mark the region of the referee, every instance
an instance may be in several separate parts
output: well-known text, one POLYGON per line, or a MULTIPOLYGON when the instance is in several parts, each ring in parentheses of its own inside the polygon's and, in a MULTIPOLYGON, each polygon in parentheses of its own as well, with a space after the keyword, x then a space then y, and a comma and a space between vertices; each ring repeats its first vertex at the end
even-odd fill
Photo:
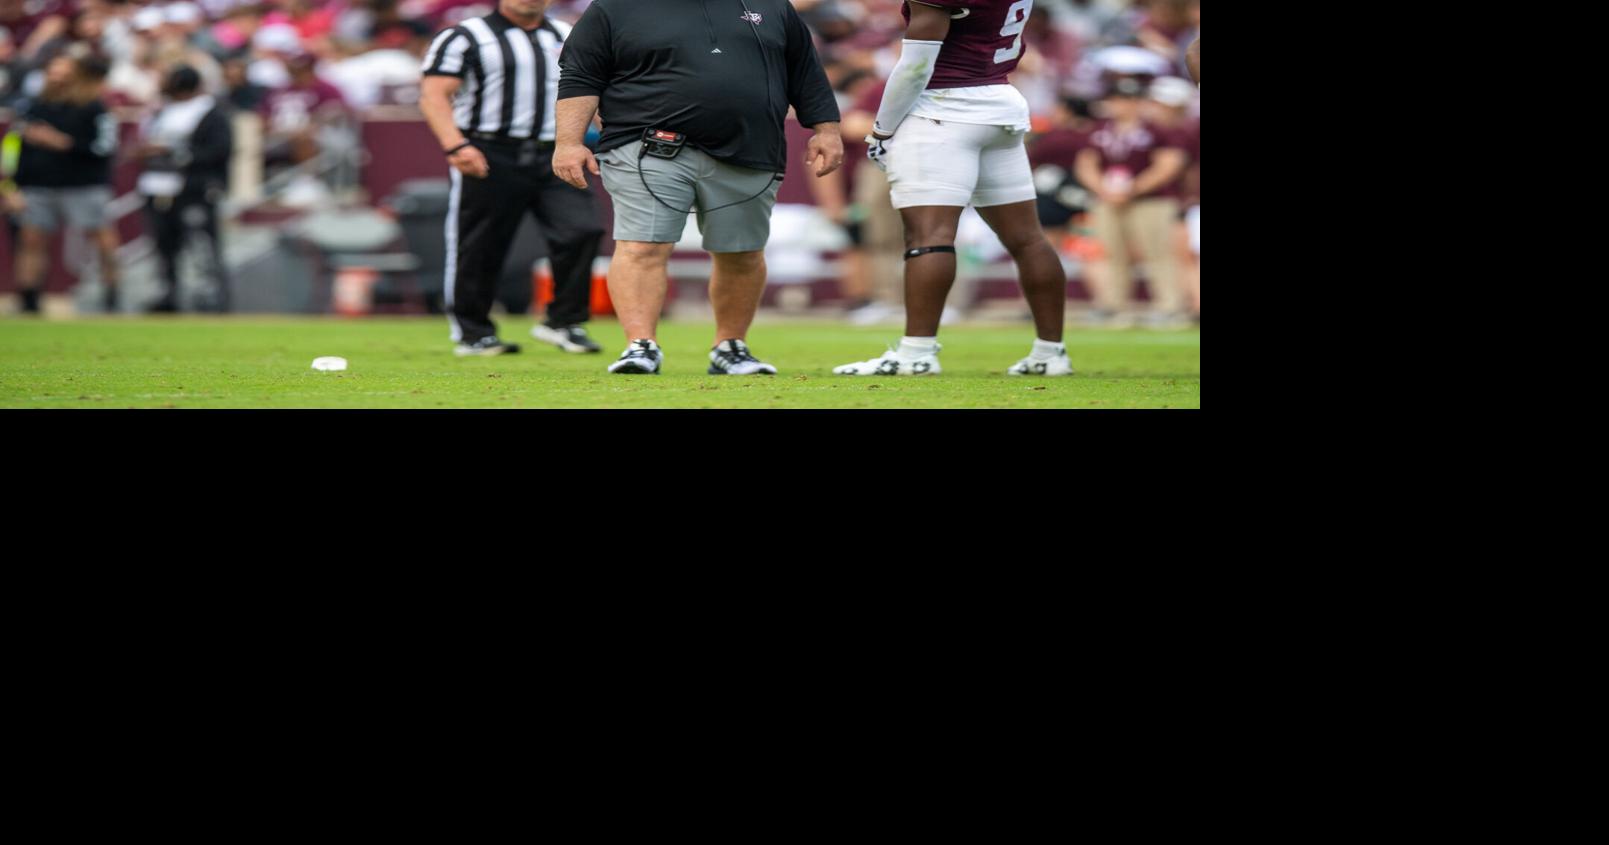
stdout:
POLYGON ((532 329, 532 336, 569 352, 594 353, 600 351, 581 325, 589 319, 591 272, 603 231, 593 195, 557 179, 552 170, 559 54, 571 27, 545 17, 552 0, 499 0, 497 11, 438 33, 424 59, 420 108, 447 156, 452 184, 446 231, 445 295, 457 356, 491 356, 519 352, 518 345, 500 341, 490 315, 500 272, 517 229, 528 211, 536 216, 550 249, 555 291, 545 322, 532 329))

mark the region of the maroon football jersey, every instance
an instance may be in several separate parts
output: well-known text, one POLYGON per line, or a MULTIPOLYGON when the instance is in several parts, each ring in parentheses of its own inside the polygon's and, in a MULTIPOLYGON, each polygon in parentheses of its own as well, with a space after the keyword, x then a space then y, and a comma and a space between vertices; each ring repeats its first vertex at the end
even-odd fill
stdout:
MULTIPOLYGON (((937 61, 928 89, 942 89, 1006 84, 1008 75, 1017 67, 1025 48, 1022 35, 1033 6, 1033 0, 917 0, 923 4, 951 10, 951 26, 937 61)), ((907 1, 901 8, 906 21, 910 21, 910 7, 907 1)))

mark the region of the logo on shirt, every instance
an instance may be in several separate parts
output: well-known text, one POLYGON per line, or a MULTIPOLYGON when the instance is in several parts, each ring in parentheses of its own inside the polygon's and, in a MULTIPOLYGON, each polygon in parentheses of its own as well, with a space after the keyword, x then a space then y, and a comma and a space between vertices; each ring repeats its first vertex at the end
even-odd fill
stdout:
POLYGON ((757 26, 761 24, 763 20, 762 15, 756 12, 748 11, 741 16, 741 19, 757 26))

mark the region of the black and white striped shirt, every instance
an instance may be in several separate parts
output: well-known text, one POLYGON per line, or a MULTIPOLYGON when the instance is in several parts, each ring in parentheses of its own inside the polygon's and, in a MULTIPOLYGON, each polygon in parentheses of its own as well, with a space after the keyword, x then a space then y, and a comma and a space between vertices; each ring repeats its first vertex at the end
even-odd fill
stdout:
POLYGON ((465 80, 454 100, 455 121, 460 131, 489 133, 513 138, 552 141, 555 137, 555 105, 559 75, 558 57, 571 26, 546 18, 538 28, 527 33, 497 12, 484 17, 470 19, 437 35, 423 61, 423 74, 455 77, 465 80))

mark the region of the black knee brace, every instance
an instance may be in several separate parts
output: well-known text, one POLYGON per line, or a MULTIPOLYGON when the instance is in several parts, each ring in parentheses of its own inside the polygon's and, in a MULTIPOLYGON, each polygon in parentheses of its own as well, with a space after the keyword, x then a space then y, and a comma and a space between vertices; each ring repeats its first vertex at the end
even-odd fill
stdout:
POLYGON ((934 246, 907 250, 904 254, 904 260, 909 260, 930 253, 948 253, 953 254, 957 252, 954 246, 934 246))

